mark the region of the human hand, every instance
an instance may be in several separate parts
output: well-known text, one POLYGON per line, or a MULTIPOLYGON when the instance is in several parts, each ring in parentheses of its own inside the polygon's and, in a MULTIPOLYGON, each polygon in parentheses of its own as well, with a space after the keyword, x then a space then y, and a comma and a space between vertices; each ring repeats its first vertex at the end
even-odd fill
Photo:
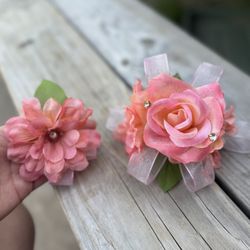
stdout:
POLYGON ((7 159, 7 141, 4 135, 3 127, 0 127, 0 221, 6 216, 17 206, 23 201, 23 199, 35 189, 41 185, 46 181, 45 177, 42 177, 36 181, 32 182, 28 182, 22 179, 19 175, 19 165, 12 162, 7 159))

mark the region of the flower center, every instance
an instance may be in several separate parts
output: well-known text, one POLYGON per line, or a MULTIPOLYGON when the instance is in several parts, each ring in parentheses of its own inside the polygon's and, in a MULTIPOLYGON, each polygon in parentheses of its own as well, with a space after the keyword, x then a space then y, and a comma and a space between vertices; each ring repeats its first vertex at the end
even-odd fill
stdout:
POLYGON ((60 133, 59 132, 55 130, 51 130, 50 132, 49 130, 48 136, 49 140, 53 142, 57 141, 57 140, 59 137, 60 133))

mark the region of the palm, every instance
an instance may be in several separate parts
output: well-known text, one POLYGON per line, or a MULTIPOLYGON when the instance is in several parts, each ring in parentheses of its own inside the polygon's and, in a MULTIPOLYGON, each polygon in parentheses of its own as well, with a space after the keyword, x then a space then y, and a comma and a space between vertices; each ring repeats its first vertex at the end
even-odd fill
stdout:
POLYGON ((19 175, 18 170, 19 172, 19 167, 17 164, 13 163, 7 159, 6 153, 7 149, 7 142, 4 136, 3 130, 4 129, 0 128, 0 205, 0 220, 13 210, 17 205, 21 203, 24 198, 34 189, 44 182, 43 178, 35 182, 27 182, 22 179, 19 175))

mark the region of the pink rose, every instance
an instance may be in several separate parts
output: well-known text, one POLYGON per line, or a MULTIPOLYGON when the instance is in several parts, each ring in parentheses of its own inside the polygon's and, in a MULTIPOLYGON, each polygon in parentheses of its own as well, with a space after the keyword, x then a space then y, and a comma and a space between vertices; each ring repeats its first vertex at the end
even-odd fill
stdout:
POLYGON ((144 130, 147 120, 146 118, 148 109, 144 107, 145 102, 149 102, 151 104, 157 100, 161 98, 170 96, 172 93, 181 92, 192 87, 180 80, 165 74, 160 74, 160 75, 150 80, 148 88, 144 90, 141 81, 139 80, 134 84, 133 93, 131 99, 131 105, 125 109, 125 118, 123 123, 119 125, 115 132, 115 137, 123 142, 125 145, 126 152, 130 155, 137 151, 141 151, 144 145, 144 141, 143 136, 144 130))
MULTIPOLYGON (((204 159, 209 154, 223 147, 223 142, 221 138, 224 133, 223 129, 225 105, 224 96, 218 83, 214 83, 194 89, 190 88, 180 92, 173 91, 170 95, 157 100, 152 105, 148 110, 147 117, 147 123, 144 132, 144 140, 146 145, 157 150, 171 159, 175 161, 183 163, 198 162, 204 159)), ((175 86, 169 86, 170 89, 174 89, 175 86)), ((184 87, 186 85, 183 81, 184 87)))
POLYGON ((59 183, 64 174, 70 171, 79 171, 83 170, 89 165, 88 161, 96 157, 96 153, 97 149, 100 145, 100 135, 95 129, 95 122, 89 120, 93 110, 85 108, 83 104, 80 100, 71 98, 66 99, 62 105, 52 99, 47 100, 42 109, 39 100, 35 98, 23 101, 23 115, 9 119, 5 125, 5 134, 9 142, 7 154, 9 159, 20 165, 20 174, 26 181, 34 181, 45 175, 51 183, 59 183))

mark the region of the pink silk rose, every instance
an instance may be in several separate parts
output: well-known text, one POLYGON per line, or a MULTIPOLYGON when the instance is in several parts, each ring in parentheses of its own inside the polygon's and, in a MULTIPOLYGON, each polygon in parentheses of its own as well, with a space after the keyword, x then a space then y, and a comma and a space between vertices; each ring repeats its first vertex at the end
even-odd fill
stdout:
POLYGON ((189 85, 175 78, 165 74, 161 74, 154 78, 149 81, 149 85, 147 89, 143 90, 142 84, 140 80, 137 80, 135 84, 134 83, 133 93, 131 97, 131 102, 130 106, 125 109, 125 118, 123 123, 119 124, 114 134, 116 138, 122 141, 125 145, 126 152, 130 155, 135 152, 140 152, 145 144, 143 137, 144 130, 147 120, 147 108, 145 108, 145 102, 149 102, 149 105, 159 99, 170 96, 172 93, 181 92, 191 87, 189 85))
POLYGON ((95 129, 95 122, 88 120, 93 110, 85 108, 80 100, 71 98, 66 99, 62 105, 52 99, 47 100, 42 109, 38 98, 33 98, 28 100, 23 101, 23 115, 12 118, 7 121, 5 125, 5 134, 9 143, 7 154, 8 158, 14 162, 20 164, 20 174, 26 181, 34 181, 45 175, 51 183, 58 183, 62 179, 64 175, 71 171, 82 171, 89 165, 88 161, 96 157, 97 148, 100 146, 100 135, 95 129))
MULTIPOLYGON (((144 140, 146 145, 157 150, 174 161, 185 164, 189 163, 202 161, 208 155, 223 147, 223 141, 221 137, 224 133, 224 122, 225 102, 223 93, 218 83, 212 83, 196 88, 188 88, 181 92, 174 92, 154 102, 148 110, 147 117, 147 124, 144 133, 144 140)), ((170 82, 167 84, 171 85, 174 83, 170 82)), ((174 89, 173 85, 168 87, 174 89)), ((184 85, 186 84, 181 81, 184 85)))

